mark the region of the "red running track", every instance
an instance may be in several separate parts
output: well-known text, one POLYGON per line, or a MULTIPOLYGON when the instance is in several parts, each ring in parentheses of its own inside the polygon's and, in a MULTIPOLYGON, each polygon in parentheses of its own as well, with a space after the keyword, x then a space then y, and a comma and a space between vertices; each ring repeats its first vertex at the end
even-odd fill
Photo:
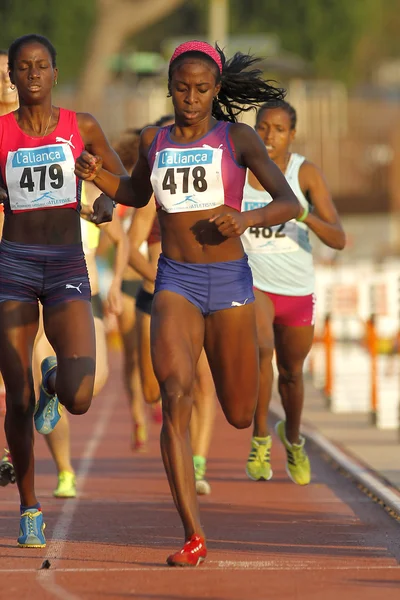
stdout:
POLYGON ((112 373, 108 384, 87 415, 72 418, 72 452, 79 479, 79 497, 75 500, 55 500, 52 496, 56 478, 55 469, 43 440, 39 435, 36 443, 37 489, 47 524, 47 549, 41 550, 17 549, 18 517, 18 498, 15 486, 0 488, 1 519, 0 524, 0 599, 44 600, 58 598, 65 600, 94 599, 176 600, 181 599, 241 600, 272 598, 276 600, 400 600, 400 525, 324 460, 315 449, 310 448, 313 476, 312 484, 306 487, 295 486, 285 474, 283 451, 275 437, 272 456, 274 476, 270 482, 251 482, 245 477, 244 468, 249 448, 250 431, 237 431, 227 425, 219 413, 209 461, 209 476, 213 494, 201 499, 203 523, 208 534, 209 558, 198 569, 176 569, 165 566, 166 555, 182 545, 182 530, 169 493, 160 457, 157 425, 151 425, 151 438, 147 454, 135 455, 130 450, 130 425, 126 400, 123 392, 119 356, 115 353, 112 357, 112 373), (46 558, 52 566, 46 570, 40 568, 46 558))

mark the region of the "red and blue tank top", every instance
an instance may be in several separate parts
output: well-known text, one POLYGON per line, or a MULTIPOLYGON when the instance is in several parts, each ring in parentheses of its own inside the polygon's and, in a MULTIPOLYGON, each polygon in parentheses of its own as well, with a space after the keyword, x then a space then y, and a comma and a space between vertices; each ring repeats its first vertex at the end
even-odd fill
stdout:
POLYGON ((53 132, 43 137, 32 137, 23 132, 12 113, 0 117, 0 167, 2 179, 7 189, 8 199, 4 204, 6 212, 18 213, 41 209, 60 208, 69 208, 80 209, 80 183, 74 174, 75 162, 85 147, 80 134, 75 112, 60 108, 58 124, 53 132))
POLYGON ((151 181, 158 207, 169 213, 188 212, 215 208, 224 204, 240 212, 241 208, 246 169, 236 162, 234 150, 229 134, 230 123, 220 120, 205 136, 189 144, 180 144, 172 141, 170 136, 171 126, 162 128, 158 131, 150 148, 148 156, 149 165, 151 170, 151 181))

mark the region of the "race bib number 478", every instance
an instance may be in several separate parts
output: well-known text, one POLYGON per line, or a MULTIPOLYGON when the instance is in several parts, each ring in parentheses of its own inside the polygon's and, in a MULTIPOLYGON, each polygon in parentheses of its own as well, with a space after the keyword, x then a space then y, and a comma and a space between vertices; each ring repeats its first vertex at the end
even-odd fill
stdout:
POLYGON ((74 167, 75 163, 71 148, 66 144, 55 144, 43 147, 33 148, 24 148, 8 153, 6 168, 6 177, 11 210, 15 211, 22 210, 30 210, 60 206, 72 203, 76 200, 76 179, 74 173, 74 167))
POLYGON ((222 158, 222 149, 206 146, 195 148, 166 148, 157 153, 155 159, 151 177, 151 181, 158 201, 164 210, 169 213, 208 209, 222 205, 224 201, 224 193, 221 170, 222 158))

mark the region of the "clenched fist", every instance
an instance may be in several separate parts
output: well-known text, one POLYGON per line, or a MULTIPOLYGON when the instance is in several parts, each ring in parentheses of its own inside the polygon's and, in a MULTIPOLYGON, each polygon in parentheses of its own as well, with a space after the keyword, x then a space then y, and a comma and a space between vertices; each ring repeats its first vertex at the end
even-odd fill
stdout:
POLYGON ((95 179, 102 167, 102 157, 95 155, 93 155, 86 151, 83 151, 76 161, 75 166, 75 175, 81 179, 88 181, 92 181, 95 179))
POLYGON ((235 213, 226 213, 214 216, 210 218, 210 222, 214 222, 218 230, 223 236, 228 237, 237 237, 243 234, 249 225, 248 220, 245 213, 233 212, 235 213))

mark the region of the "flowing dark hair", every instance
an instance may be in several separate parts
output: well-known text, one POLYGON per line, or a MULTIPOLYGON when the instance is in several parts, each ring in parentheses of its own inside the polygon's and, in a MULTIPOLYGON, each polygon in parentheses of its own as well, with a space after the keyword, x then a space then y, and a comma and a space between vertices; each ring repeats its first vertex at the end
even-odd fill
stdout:
POLYGON ((215 47, 220 56, 222 65, 222 73, 220 73, 217 63, 209 56, 203 52, 193 51, 186 52, 180 55, 170 64, 168 76, 169 88, 173 71, 186 57, 198 58, 208 62, 215 69, 216 83, 222 85, 217 97, 213 100, 212 115, 218 120, 236 122, 240 113, 256 108, 261 103, 283 100, 286 94, 285 89, 273 86, 274 82, 264 79, 262 70, 253 66, 262 60, 254 56, 236 52, 232 58, 227 59, 222 49, 216 43, 215 47))
POLYGON ((13 72, 16 57, 21 47, 27 44, 32 43, 38 43, 45 47, 48 51, 51 57, 52 68, 56 67, 56 50, 52 43, 44 36, 37 34, 27 34, 15 39, 11 44, 8 51, 8 60, 9 70, 13 72))
POLYGON ((273 100, 268 102, 267 102, 260 106, 257 112, 256 122, 257 124, 262 114, 265 110, 274 109, 280 109, 287 113, 289 117, 290 121, 290 129, 293 130, 296 128, 297 120, 297 115, 296 111, 293 106, 284 100, 273 100))

